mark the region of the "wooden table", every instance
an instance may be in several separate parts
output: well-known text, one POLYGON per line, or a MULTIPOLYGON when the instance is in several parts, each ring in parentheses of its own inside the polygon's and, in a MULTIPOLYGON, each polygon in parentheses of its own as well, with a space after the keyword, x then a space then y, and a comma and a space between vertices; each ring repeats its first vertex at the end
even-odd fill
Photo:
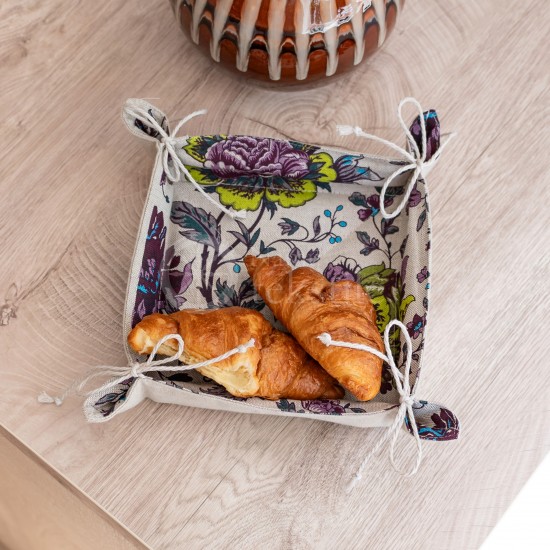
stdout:
POLYGON ((0 214, 0 299, 4 294, 14 315, 0 330, 0 465, 0 545, 16 548, 81 547, 96 544, 140 547, 138 537, 154 548, 394 548, 477 549, 549 448, 548 357, 550 194, 547 165, 549 145, 547 32, 550 16, 546 0, 529 0, 503 6, 502 1, 411 0, 385 49, 349 76, 310 90, 281 91, 252 85, 216 69, 179 33, 167 1, 49 2, 5 0, 0 5, 0 184, 3 191, 0 214), (118 115, 126 97, 150 97, 175 120, 198 108, 209 108, 209 115, 190 122, 190 133, 236 132, 363 148, 360 139, 337 137, 335 122, 354 123, 395 142, 403 139, 394 114, 398 101, 408 94, 439 110, 444 131, 455 130, 461 134, 430 176, 434 233, 433 288, 422 397, 448 404, 464 423, 459 443, 425 444, 423 468, 413 479, 401 479, 389 468, 385 453, 373 462, 366 480, 350 497, 339 489, 382 432, 311 422, 187 409, 148 402, 105 425, 86 424, 77 397, 60 407, 39 405, 35 398, 42 389, 58 391, 95 364, 124 365, 121 322, 127 274, 155 153, 126 132, 118 115))

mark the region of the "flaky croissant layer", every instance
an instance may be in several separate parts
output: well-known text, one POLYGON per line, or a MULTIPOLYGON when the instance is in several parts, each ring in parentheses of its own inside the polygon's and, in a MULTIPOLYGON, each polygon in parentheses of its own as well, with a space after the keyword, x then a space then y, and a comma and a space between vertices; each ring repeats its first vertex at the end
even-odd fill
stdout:
POLYGON ((322 274, 308 267, 301 267, 293 270, 283 259, 277 256, 262 258, 247 256, 244 261, 256 289, 279 321, 283 323, 300 344, 322 367, 360 400, 366 401, 375 397, 380 391, 383 360, 369 352, 341 347, 327 347, 317 337, 322 333, 328 333, 336 340, 368 345, 382 352, 384 348, 376 323, 376 311, 369 297, 360 285, 352 281, 329 282, 322 274))
MULTIPOLYGON (((220 309, 200 310, 196 309, 184 310, 171 314, 154 314, 147 316, 133 328, 128 337, 128 344, 139 354, 150 354, 158 341, 168 334, 180 334, 185 342, 185 348, 180 360, 188 365, 217 357, 253 338, 256 344, 245 352, 236 354, 215 364, 197 369, 202 374, 221 384, 233 395, 240 397, 250 397, 255 396, 273 400, 282 398, 293 399, 337 399, 343 397, 344 392, 337 382, 308 355, 293 337, 276 330, 259 312, 239 307, 229 307, 220 309)), ((178 353, 176 340, 168 340, 159 348, 159 353, 168 356, 178 353)))

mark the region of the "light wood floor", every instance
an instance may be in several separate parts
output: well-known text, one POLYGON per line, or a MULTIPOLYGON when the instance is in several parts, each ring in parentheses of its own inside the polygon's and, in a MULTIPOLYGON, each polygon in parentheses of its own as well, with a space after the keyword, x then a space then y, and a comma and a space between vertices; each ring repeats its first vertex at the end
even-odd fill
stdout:
MULTIPOLYGON (((550 265, 549 96, 548 33, 550 14, 546 0, 515 1, 409 0, 397 28, 382 52, 347 77, 316 89, 285 92, 254 86, 214 68, 179 34, 166 0, 90 2, 3 0, 0 5, 0 305, 17 284, 16 317, 0 329, 0 422, 82 491, 153 548, 340 548, 456 550, 477 549, 550 447, 548 330, 550 265), (430 175, 434 238, 430 325, 420 397, 448 404, 463 421, 462 439, 454 444, 426 444, 422 470, 413 479, 401 479, 389 469, 385 453, 373 462, 361 487, 349 497, 339 489, 382 432, 296 420, 228 414, 147 403, 104 425, 86 425, 78 398, 59 408, 38 405, 36 395, 43 389, 58 390, 95 364, 123 365, 121 318, 128 269, 153 160, 153 151, 127 133, 118 114, 126 97, 149 97, 175 119, 205 106, 210 114, 190 122, 190 133, 229 132, 293 138, 320 144, 339 144, 359 149, 365 144, 356 138, 338 138, 334 123, 352 123, 392 140, 402 140, 394 108, 405 95, 415 95, 424 106, 438 108, 444 131, 455 130, 461 134, 430 175)), ((70 521, 75 510, 68 505, 65 513, 70 521)))

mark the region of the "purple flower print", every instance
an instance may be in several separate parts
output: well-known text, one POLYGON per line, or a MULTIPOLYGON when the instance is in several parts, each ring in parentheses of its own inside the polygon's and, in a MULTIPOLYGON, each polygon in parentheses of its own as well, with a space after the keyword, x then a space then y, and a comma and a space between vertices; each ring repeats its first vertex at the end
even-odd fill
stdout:
POLYGON ((297 262, 302 260, 303 259, 301 251, 297 247, 293 247, 295 248, 292 248, 289 254, 289 257, 293 266, 297 264, 297 262))
MULTIPOLYGON (((436 403, 430 403, 421 400, 415 402, 413 406, 413 413, 417 425, 418 433, 421 439, 432 441, 446 441, 458 439, 460 430, 460 422, 453 412, 442 406, 436 403)), ((406 426, 410 433, 414 434, 407 414, 405 420, 406 426)))
MULTIPOLYGON (((440 123, 436 111, 432 110, 424 112, 424 117, 426 128, 427 145, 426 158, 427 161, 434 155, 439 148, 440 144, 440 123)), ((421 152, 422 148, 422 133, 420 123, 420 117, 417 117, 411 126, 410 130, 421 152)))
POLYGON ((383 179, 381 176, 369 168, 359 166, 359 161, 364 158, 361 154, 360 156, 350 155, 343 155, 334 161, 334 168, 337 174, 336 180, 341 183, 352 183, 363 180, 379 181, 383 179))
POLYGON ((283 221, 279 222, 278 224, 282 231, 281 232, 283 236, 285 235, 292 236, 301 227, 300 224, 288 218, 283 218, 283 221))
POLYGON ((415 339, 421 334, 423 333, 426 322, 426 315, 420 316, 415 314, 412 321, 406 324, 410 335, 415 339))
POLYGON ((409 196, 408 202, 408 206, 412 208, 412 207, 416 207, 420 203, 422 199, 422 195, 421 194, 418 190, 416 184, 415 184, 409 196))
POLYGON ((434 414, 430 417, 434 424, 435 429, 438 430, 440 437, 437 437, 439 441, 453 440, 458 438, 459 430, 459 422, 456 416, 449 410, 445 408, 441 408, 439 414, 434 414))
POLYGON ((163 214, 155 206, 152 211, 140 270, 132 322, 132 326, 135 326, 144 316, 158 311, 158 307, 160 298, 161 278, 161 266, 164 255, 166 231, 163 214))
POLYGON ((147 265, 141 267, 139 277, 140 275, 140 283, 142 292, 147 293, 156 293, 158 289, 158 264, 156 258, 145 258, 145 264, 147 265))
POLYGON ((359 270, 359 266, 355 263, 354 266, 354 260, 347 258, 341 258, 340 262, 330 262, 324 270, 323 275, 331 282, 335 282, 345 280, 357 282, 357 274, 359 270))
POLYGON ((424 266, 421 270, 417 275, 417 279, 419 283, 421 283, 427 279, 430 275, 429 271, 427 270, 427 266, 424 266))
POLYGON ((321 414, 328 414, 337 415, 344 414, 346 411, 344 407, 337 401, 327 400, 312 400, 310 401, 302 401, 302 407, 306 410, 314 413, 321 414))
POLYGON ((320 252, 318 248, 310 250, 309 250, 306 255, 305 261, 310 264, 311 264, 315 263, 319 261, 319 254, 320 252))
POLYGON ((375 238, 371 238, 366 232, 362 231, 357 231, 356 233, 359 241, 366 246, 359 253, 366 256, 372 252, 379 249, 379 240, 375 238))
POLYGON ((266 176, 280 176, 284 178, 295 179, 304 178, 309 172, 308 162, 309 158, 306 151, 295 149, 287 142, 268 138, 258 138, 247 136, 228 136, 227 138, 212 145, 206 153, 205 168, 209 169, 219 177, 230 178, 254 174, 266 176))
MULTIPOLYGON (((371 217, 375 217, 380 211, 380 197, 378 194, 374 194, 366 198, 365 204, 366 208, 358 209, 358 215, 360 220, 364 221, 371 217)), ((387 197, 385 201, 385 205, 386 207, 390 206, 393 202, 393 198, 387 197)))
POLYGON ((193 279, 192 266, 195 258, 191 259, 181 270, 177 269, 180 265, 181 257, 175 254, 174 246, 172 244, 166 252, 163 263, 161 268, 162 276, 160 300, 158 306, 158 310, 165 310, 166 313, 172 313, 180 309, 184 305, 187 300, 184 295, 192 283, 193 279))

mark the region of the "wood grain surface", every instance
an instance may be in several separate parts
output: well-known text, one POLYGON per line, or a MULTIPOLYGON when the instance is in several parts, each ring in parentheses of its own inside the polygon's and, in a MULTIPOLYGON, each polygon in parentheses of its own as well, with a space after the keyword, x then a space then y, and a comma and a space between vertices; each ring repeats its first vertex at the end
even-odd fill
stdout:
MULTIPOLYGON (((285 90, 252 84, 220 70, 204 58, 176 28, 167 0, 88 2, 5 0, 0 3, 0 243, 0 304, 6 324, 0 327, 0 422, 152 548, 262 548, 477 549, 550 447, 547 337, 550 267, 550 184, 548 176, 550 63, 546 48, 550 16, 546 0, 503 3, 498 0, 410 0, 385 48, 350 75, 314 88, 285 90), (311 422, 187 409, 148 402, 104 425, 86 425, 78 398, 69 399, 61 408, 37 404, 36 395, 43 389, 58 391, 94 364, 124 365, 121 324, 127 275, 153 160, 153 150, 127 133, 120 120, 120 108, 127 97, 149 97, 174 120, 202 107, 210 113, 189 123, 189 133, 230 132, 293 138, 320 144, 336 144, 361 150, 361 139, 337 137, 335 123, 352 123, 397 142, 403 140, 395 115, 396 104, 406 95, 415 95, 425 107, 437 107, 445 131, 456 130, 460 135, 430 175, 433 222, 433 287, 427 346, 419 397, 447 404, 462 419, 462 438, 454 444, 425 443, 422 469, 414 479, 400 479, 389 467, 385 453, 372 463, 360 487, 349 496, 341 488, 382 432, 311 422)), ((412 438, 402 438, 402 459, 412 448, 412 438)))

